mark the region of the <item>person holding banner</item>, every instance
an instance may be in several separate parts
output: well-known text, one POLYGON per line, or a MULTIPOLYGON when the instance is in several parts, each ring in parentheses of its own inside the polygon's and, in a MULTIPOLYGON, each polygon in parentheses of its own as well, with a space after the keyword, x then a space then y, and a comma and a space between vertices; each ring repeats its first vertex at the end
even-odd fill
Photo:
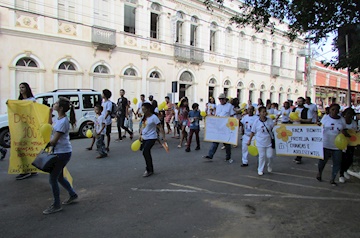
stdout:
POLYGON ((248 165, 248 148, 247 144, 249 140, 251 133, 251 131, 254 121, 259 117, 255 116, 254 115, 254 110, 255 110, 253 106, 249 106, 248 110, 248 114, 243 117, 240 122, 240 126, 242 127, 242 135, 243 133, 242 142, 242 163, 241 167, 247 167, 248 165))
POLYGON ((316 179, 321 182, 322 180, 322 173, 330 156, 332 158, 333 164, 331 177, 330 184, 334 186, 337 186, 335 179, 341 167, 342 151, 336 147, 335 143, 335 139, 338 134, 342 132, 345 136, 349 136, 346 130, 346 123, 344 118, 339 116, 340 106, 337 104, 331 104, 329 110, 329 116, 322 118, 321 123, 323 127, 323 134, 324 160, 319 160, 318 167, 318 173, 316 179))
POLYGON ((266 107, 262 106, 259 109, 259 118, 254 121, 249 139, 247 142, 248 147, 250 145, 253 137, 255 136, 256 144, 257 149, 259 154, 258 161, 258 175, 262 177, 265 164, 265 158, 269 159, 268 160, 267 170, 269 173, 272 172, 272 161, 274 154, 274 150, 272 147, 272 140, 274 136, 272 132, 274 125, 273 119, 267 118, 267 114, 266 107))
MULTIPOLYGON (((74 126, 76 122, 74 108, 68 98, 60 97, 58 101, 53 105, 53 110, 58 111, 58 117, 52 120, 51 115, 48 122, 53 124, 53 129, 50 142, 47 144, 54 147, 54 152, 58 157, 55 164, 53 169, 50 173, 49 183, 52 189, 54 200, 51 206, 43 211, 44 215, 55 213, 61 211, 62 209, 60 201, 60 194, 59 183, 69 192, 70 197, 61 204, 65 205, 69 204, 78 198, 78 196, 69 182, 63 175, 63 170, 66 165, 70 160, 72 152, 72 148, 69 135, 70 125, 74 126), (66 116, 66 112, 70 110, 70 119, 66 116)), ((52 110, 50 110, 50 114, 52 114, 52 110)))
MULTIPOLYGON (((27 100, 31 101, 36 102, 36 100, 28 83, 24 82, 23 82, 19 84, 19 95, 18 100, 27 100)), ((34 176, 38 174, 35 172, 32 173, 23 173, 16 176, 16 180, 21 180, 31 177, 29 176, 34 176)))
MULTIPOLYGON (((297 100, 297 105, 299 105, 295 108, 294 108, 292 112, 295 112, 299 114, 300 116, 299 120, 293 121, 292 120, 293 124, 312 124, 313 116, 313 112, 311 111, 306 107, 305 106, 305 100, 303 97, 299 97, 297 100)), ((295 163, 297 164, 301 164, 302 162, 302 158, 301 156, 297 156, 294 160, 295 163)))
MULTIPOLYGON (((225 117, 232 117, 235 113, 233 105, 232 105, 226 101, 226 97, 224 93, 221 93, 218 98, 220 102, 221 103, 216 106, 216 116, 225 117)), ((208 155, 207 155, 202 158, 211 160, 216 152, 217 149, 219 145, 219 142, 212 142, 208 155)), ((233 161, 231 158, 231 145, 229 144, 224 143, 225 148, 226 152, 226 157, 225 161, 231 164, 233 161)))
POLYGON ((289 116, 291 112, 290 105, 291 104, 287 101, 285 101, 283 105, 284 105, 281 109, 279 114, 277 115, 276 122, 277 123, 279 118, 281 117, 281 123, 284 124, 290 124, 291 122, 289 116))

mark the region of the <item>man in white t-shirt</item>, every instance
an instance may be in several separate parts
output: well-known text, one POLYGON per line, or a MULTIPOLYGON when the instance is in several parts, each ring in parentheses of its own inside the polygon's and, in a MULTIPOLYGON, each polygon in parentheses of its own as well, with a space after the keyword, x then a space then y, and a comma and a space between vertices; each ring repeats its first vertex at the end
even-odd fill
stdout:
POLYGON ((255 116, 254 113, 255 109, 253 106, 249 106, 248 109, 248 114, 243 117, 240 122, 240 124, 242 128, 242 135, 243 133, 242 142, 242 163, 241 167, 247 167, 248 165, 248 148, 247 144, 249 140, 251 133, 252 126, 255 120, 258 119, 258 116, 255 116))
POLYGON ((318 109, 316 104, 311 103, 311 99, 310 97, 306 97, 306 104, 304 106, 309 109, 309 110, 312 114, 312 123, 314 123, 314 124, 318 122, 318 109))
MULTIPOLYGON (((234 106, 227 102, 226 101, 226 97, 224 93, 221 93, 218 98, 220 102, 221 103, 216 106, 216 112, 215 116, 226 117, 230 117, 234 115, 235 114, 234 107, 234 106)), ((208 153, 209 154, 203 157, 207 159, 211 160, 216 152, 217 148, 218 148, 219 142, 212 142, 212 144, 208 153)), ((224 144, 226 151, 226 159, 225 159, 228 163, 232 163, 233 161, 231 158, 231 145, 229 144, 225 144, 224 142, 224 144)))

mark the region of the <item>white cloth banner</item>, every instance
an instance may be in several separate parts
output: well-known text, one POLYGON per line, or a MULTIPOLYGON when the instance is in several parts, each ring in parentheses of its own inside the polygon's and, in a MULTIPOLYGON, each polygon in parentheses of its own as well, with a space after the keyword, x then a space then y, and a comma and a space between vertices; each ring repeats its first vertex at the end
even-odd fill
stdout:
POLYGON ((323 127, 316 125, 294 124, 280 124, 282 125, 275 126, 273 130, 275 135, 276 153, 278 155, 302 156, 312 158, 323 159, 323 127))
POLYGON ((233 117, 221 117, 207 116, 205 119, 205 134, 204 141, 226 143, 236 145, 238 144, 238 133, 239 123, 238 119, 237 119, 233 117))

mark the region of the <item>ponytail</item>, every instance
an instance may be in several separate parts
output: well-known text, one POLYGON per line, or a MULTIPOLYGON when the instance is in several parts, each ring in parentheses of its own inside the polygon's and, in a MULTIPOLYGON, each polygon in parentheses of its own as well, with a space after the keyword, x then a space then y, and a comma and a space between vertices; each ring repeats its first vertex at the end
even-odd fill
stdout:
POLYGON ((64 97, 59 97, 59 107, 61 107, 63 108, 63 112, 65 113, 70 110, 70 115, 69 120, 70 124, 74 127, 76 124, 76 118, 75 114, 74 107, 68 98, 64 97))

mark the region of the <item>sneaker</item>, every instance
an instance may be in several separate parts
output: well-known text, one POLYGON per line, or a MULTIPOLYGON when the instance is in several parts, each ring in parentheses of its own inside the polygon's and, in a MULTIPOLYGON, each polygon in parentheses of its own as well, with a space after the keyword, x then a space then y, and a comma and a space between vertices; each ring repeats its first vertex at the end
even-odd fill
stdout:
POLYGON ((1 150, 0 148, 0 151, 1 155, 0 160, 3 160, 5 157, 7 153, 7 150, 2 148, 1 150))
POLYGON ((222 145, 221 150, 223 150, 227 147, 223 146, 222 145))
POLYGON ((293 161, 297 164, 301 164, 301 159, 297 158, 296 157, 293 161))
POLYGON ((62 202, 63 205, 67 205, 73 203, 77 198, 78 200, 78 195, 76 194, 72 196, 71 196, 66 200, 62 202))
POLYGON ((186 152, 190 152, 190 148, 187 147, 185 150, 186 152))
POLYGON ((16 176, 16 180, 22 180, 27 178, 31 176, 31 173, 26 173, 24 174, 18 174, 20 175, 16 176))
POLYGON ((231 159, 226 159, 225 161, 229 163, 230 164, 232 164, 234 161, 231 159))
POLYGON ((194 149, 196 150, 200 150, 200 146, 198 146, 194 149))
POLYGON ((143 177, 148 177, 154 174, 152 173, 154 172, 151 172, 145 171, 143 175, 143 177))
POLYGON ((110 151, 109 147, 107 147, 106 150, 108 153, 110 151))
POLYGON ((345 183, 345 179, 342 175, 340 178, 339 176, 339 182, 341 183, 345 183))
POLYGON ((261 176, 263 175, 263 172, 258 172, 258 175, 261 176))
POLYGON ((57 207, 56 207, 53 205, 51 205, 51 206, 43 211, 43 214, 46 215, 58 212, 62 210, 62 207, 61 206, 57 207))
POLYGON ((272 172, 272 168, 269 166, 268 165, 267 170, 270 174, 272 172))
POLYGON ((344 175, 345 179, 350 179, 350 175, 346 172, 344 172, 344 175))
POLYGON ((29 175, 33 176, 37 176, 39 174, 37 172, 33 172, 29 175))
POLYGON ((205 159, 211 160, 213 159, 209 156, 207 155, 202 157, 205 159))
POLYGON ((98 159, 99 159, 107 157, 107 154, 103 155, 100 155, 95 158, 98 159))
POLYGON ((115 142, 121 142, 123 140, 121 139, 116 139, 115 142))
POLYGON ((241 167, 248 167, 248 164, 241 164, 241 167))
POLYGON ((330 184, 333 186, 337 186, 337 184, 334 180, 330 180, 330 184))
POLYGON ((88 147, 88 148, 85 149, 88 150, 90 150, 88 151, 92 150, 92 147, 88 147))
POLYGON ((126 135, 123 135, 122 138, 126 138, 126 135))

